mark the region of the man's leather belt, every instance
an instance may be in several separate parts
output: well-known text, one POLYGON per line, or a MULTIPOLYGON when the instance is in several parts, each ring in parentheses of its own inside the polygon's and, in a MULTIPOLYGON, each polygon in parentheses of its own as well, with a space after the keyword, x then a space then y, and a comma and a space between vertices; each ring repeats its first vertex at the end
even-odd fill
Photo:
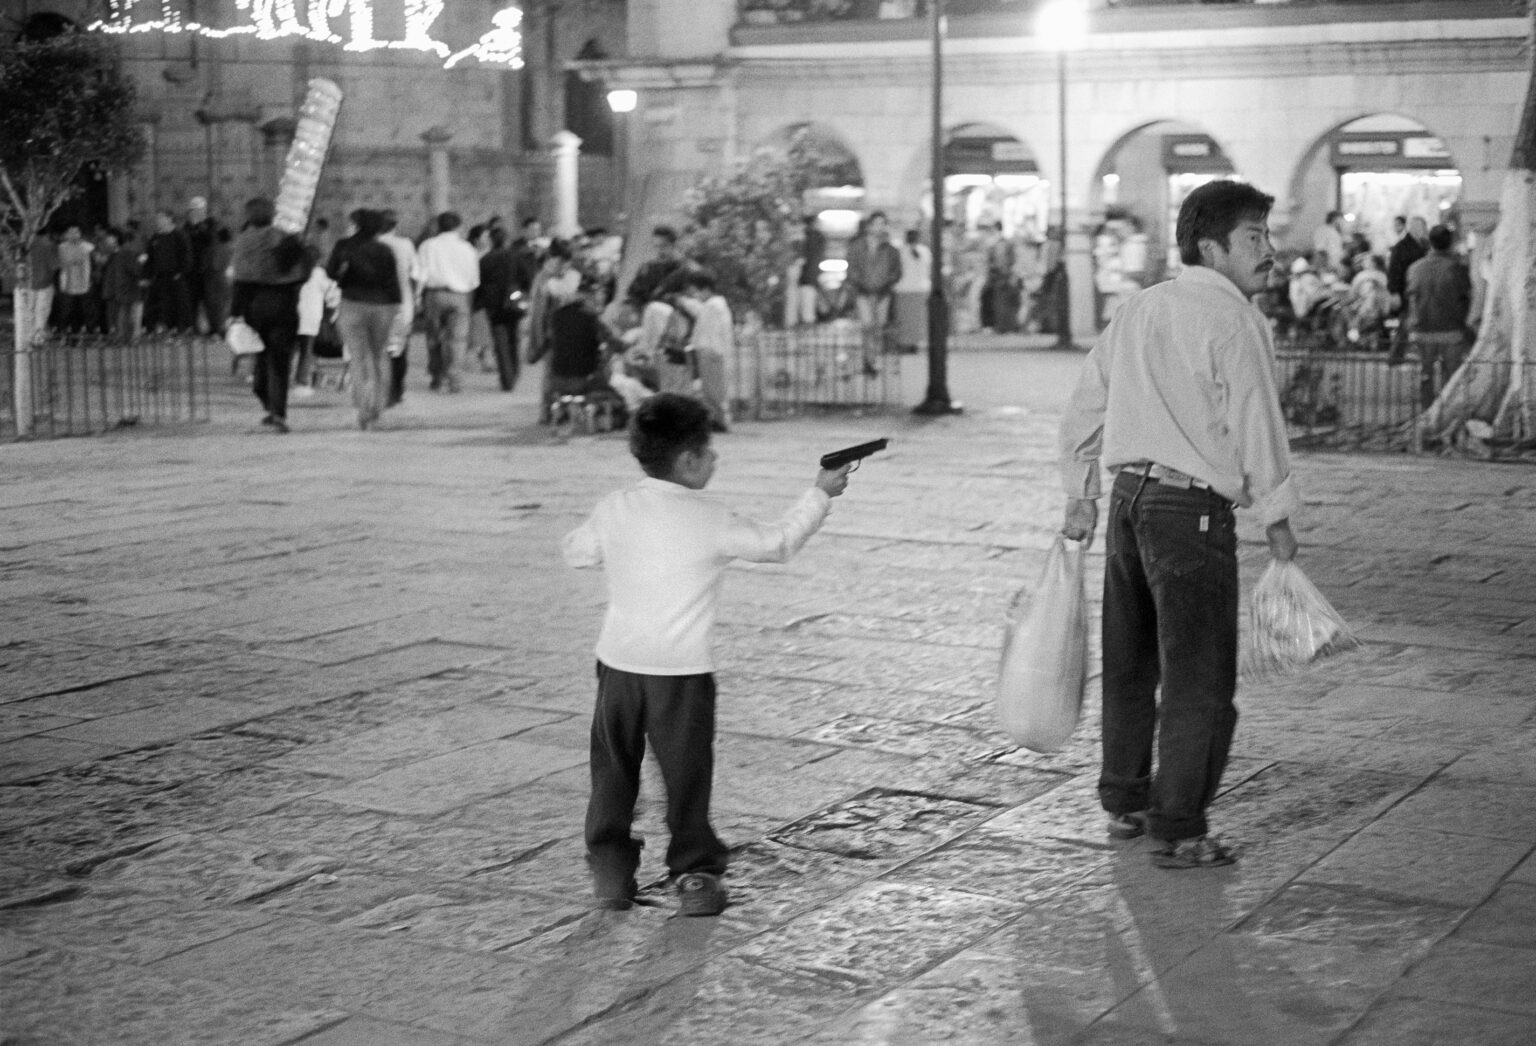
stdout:
POLYGON ((1185 473, 1151 462, 1135 462, 1121 466, 1116 472, 1145 476, 1161 484, 1181 489, 1193 488, 1208 491, 1212 489, 1209 484, 1185 473))

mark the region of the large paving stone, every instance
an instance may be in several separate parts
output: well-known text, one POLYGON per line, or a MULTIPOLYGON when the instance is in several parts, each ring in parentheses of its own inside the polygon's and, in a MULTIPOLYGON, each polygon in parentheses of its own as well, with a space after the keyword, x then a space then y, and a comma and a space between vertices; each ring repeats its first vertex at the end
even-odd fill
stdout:
POLYGON ((1536 1016, 1536 1000, 1530 988, 1536 981, 1536 941, 1527 940, 1524 947, 1510 948, 1478 943, 1458 937, 1439 943, 1424 961, 1417 963, 1395 990, 1401 994, 1536 1016))
POLYGON ((1333 1043, 1399 974, 1407 960, 1387 952, 1358 950, 1344 945, 1328 947, 1229 934, 1215 940, 1114 1009, 1115 1020, 1165 1034, 1190 1037, 1199 1042, 1233 1039, 1255 1046, 1299 1046, 1333 1043))
POLYGON ((1460 908, 1391 898, 1365 892, 1299 884, 1286 887, 1243 920, 1233 932, 1272 939, 1294 941, 1315 945, 1345 944, 1353 948, 1383 950, 1408 959, 1423 953, 1452 930, 1465 910, 1460 908))
POLYGON ((423 759, 321 794, 324 799, 340 804, 407 814, 434 814, 446 811, 582 763, 584 758, 568 750, 528 744, 514 740, 498 740, 423 759))
POLYGON ((1479 1046, 1526 1046, 1536 1038, 1536 1015, 1448 1003, 1442 1000, 1396 997, 1386 999, 1371 1010, 1349 1033, 1338 1040, 1339 1046, 1445 1046, 1450 1043, 1475 1043, 1479 1046))
POLYGON ((1515 948, 1536 949, 1536 886, 1529 882, 1509 881, 1504 883, 1457 928, 1456 937, 1464 940, 1515 948))
POLYGON ((1484 838, 1375 824, 1367 827, 1304 873, 1304 881, 1375 890, 1467 908, 1480 904, 1508 872, 1529 852, 1530 842, 1484 838))
POLYGON ((729 954, 748 963, 852 991, 882 990, 987 936, 1022 910, 1022 906, 962 892, 883 881, 862 887, 790 924, 755 937, 729 954))

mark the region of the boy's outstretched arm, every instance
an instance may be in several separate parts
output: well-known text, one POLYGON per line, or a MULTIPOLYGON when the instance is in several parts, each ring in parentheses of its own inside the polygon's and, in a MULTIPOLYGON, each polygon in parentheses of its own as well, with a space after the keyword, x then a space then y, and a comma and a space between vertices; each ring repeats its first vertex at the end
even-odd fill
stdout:
POLYGON ((783 517, 773 524, 758 523, 734 516, 724 551, 729 556, 755 562, 785 562, 796 553, 822 524, 829 510, 831 498, 841 495, 846 488, 850 465, 834 470, 820 470, 812 489, 808 490, 783 517))

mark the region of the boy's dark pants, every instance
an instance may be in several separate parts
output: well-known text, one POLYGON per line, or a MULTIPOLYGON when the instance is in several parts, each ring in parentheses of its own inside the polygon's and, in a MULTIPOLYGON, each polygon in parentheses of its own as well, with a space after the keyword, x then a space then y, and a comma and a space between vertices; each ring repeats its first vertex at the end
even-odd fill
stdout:
POLYGON ((667 823, 671 838, 665 862, 674 876, 690 872, 724 873, 728 851, 709 824, 716 697, 714 675, 662 676, 624 672, 597 662, 598 694, 591 732, 591 794, 584 831, 589 860, 599 894, 625 894, 639 864, 641 843, 630 834, 639 789, 641 765, 648 738, 656 756, 667 791, 667 823))
POLYGON ((1238 626, 1238 580, 1234 515, 1231 502, 1205 489, 1172 487, 1124 471, 1115 480, 1107 522, 1103 628, 1103 765, 1098 788, 1103 807, 1114 814, 1148 810, 1152 837, 1170 842, 1207 834, 1206 808, 1214 797, 1225 767, 1237 719, 1235 703, 1238 626), (1152 774, 1154 735, 1157 748, 1157 774, 1152 774))

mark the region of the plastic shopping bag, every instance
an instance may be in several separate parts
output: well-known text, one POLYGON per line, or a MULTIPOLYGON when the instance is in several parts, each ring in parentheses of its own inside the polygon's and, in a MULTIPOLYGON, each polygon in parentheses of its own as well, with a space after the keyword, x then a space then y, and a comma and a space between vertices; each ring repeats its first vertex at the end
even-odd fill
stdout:
POLYGON ((1295 673, 1314 661, 1355 648, 1360 644, 1342 618, 1293 561, 1272 560, 1251 594, 1249 632, 1241 660, 1241 674, 1252 679, 1295 673))
POLYGON ((1055 752, 1068 741, 1079 719, 1088 669, 1088 621, 1084 579, 1084 543, 1067 541, 1058 535, 1048 557, 1042 578, 1031 596, 1026 589, 1017 595, 1002 658, 998 692, 998 717, 1003 730, 1019 745, 1041 753, 1055 752))
POLYGON ((231 352, 237 356, 253 355, 262 352, 265 346, 258 333, 241 319, 235 319, 230 324, 225 335, 226 342, 231 352))

